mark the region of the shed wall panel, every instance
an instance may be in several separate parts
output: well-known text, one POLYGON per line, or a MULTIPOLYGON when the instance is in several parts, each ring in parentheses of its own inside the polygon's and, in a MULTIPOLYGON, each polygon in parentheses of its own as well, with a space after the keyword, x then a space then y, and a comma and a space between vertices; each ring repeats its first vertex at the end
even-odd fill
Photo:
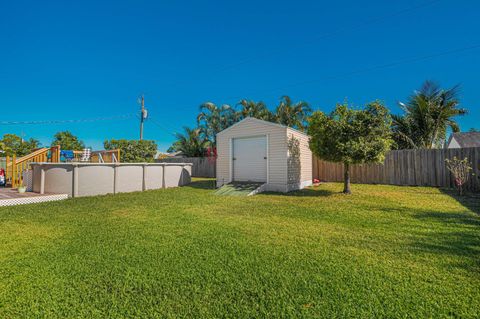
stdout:
POLYGON ((288 191, 292 190, 302 188, 311 184, 313 175, 312 166, 312 153, 309 147, 309 136, 290 128, 287 129, 288 147, 288 157, 287 161, 288 165, 288 191))

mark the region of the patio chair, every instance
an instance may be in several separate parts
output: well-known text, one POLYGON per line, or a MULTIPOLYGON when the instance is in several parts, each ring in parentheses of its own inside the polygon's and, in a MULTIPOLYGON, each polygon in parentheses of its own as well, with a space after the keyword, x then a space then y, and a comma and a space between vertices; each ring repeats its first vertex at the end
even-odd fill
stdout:
POLYGON ((85 148, 84 150, 83 148, 83 152, 80 160, 82 162, 89 162, 91 158, 91 150, 89 148, 85 148))

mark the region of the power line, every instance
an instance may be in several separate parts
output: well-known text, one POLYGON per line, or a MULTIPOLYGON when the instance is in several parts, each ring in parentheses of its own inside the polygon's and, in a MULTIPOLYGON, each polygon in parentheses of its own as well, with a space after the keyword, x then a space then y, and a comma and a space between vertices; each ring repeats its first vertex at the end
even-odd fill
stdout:
POLYGON ((306 41, 303 43, 294 47, 287 48, 280 50, 276 50, 272 52, 261 55, 227 66, 219 71, 224 71, 261 59, 275 56, 288 51, 292 51, 297 50, 299 46, 303 46, 312 44, 319 40, 323 40, 352 29, 356 31, 360 28, 374 24, 390 18, 396 17, 409 12, 432 5, 442 0, 432 0, 424 3, 406 8, 396 12, 378 17, 375 17, 366 21, 352 25, 347 27, 339 28, 328 33, 319 36, 310 41, 306 41))
POLYGON ((151 118, 149 118, 148 121, 150 121, 155 125, 161 129, 165 132, 175 137, 176 137, 176 133, 174 130, 173 132, 166 128, 162 125, 157 122, 151 118))
MULTIPOLYGON (((290 47, 263 53, 253 57, 245 59, 236 63, 224 66, 207 74, 209 75, 218 74, 258 60, 275 56, 296 50, 300 47, 310 45, 320 40, 327 39, 351 30, 356 31, 363 27, 369 26, 388 19, 400 16, 407 13, 426 7, 430 6, 441 1, 442 0, 432 0, 417 5, 411 6, 395 12, 380 16, 374 17, 366 21, 351 25, 346 27, 342 27, 318 36, 309 41, 306 41, 298 45, 290 47)), ((169 84, 174 86, 186 83, 185 81, 180 81, 169 84)))
MULTIPOLYGON (((321 79, 317 79, 299 82, 287 85, 280 87, 262 90, 250 93, 251 94, 256 94, 266 92, 281 90, 293 87, 309 84, 321 82, 327 80, 333 80, 359 74, 366 73, 373 71, 395 67, 401 65, 413 63, 433 59, 438 57, 460 53, 473 50, 480 48, 480 44, 475 44, 468 46, 464 47, 426 55, 407 58, 397 61, 392 62, 363 69, 356 70, 338 75, 329 76, 321 79)), ((232 99, 243 98, 246 96, 231 96, 224 99, 232 99)))
POLYGON ((154 119, 150 118, 148 119, 152 121, 152 123, 161 128, 165 131, 167 131, 171 134, 175 135, 177 133, 177 129, 176 129, 172 126, 167 125, 163 124, 161 124, 154 119))
POLYGON ((129 114, 127 115, 123 115, 107 117, 90 118, 84 119, 57 120, 52 120, 30 121, 0 121, 0 125, 42 125, 55 124, 72 123, 93 122, 102 121, 119 120, 123 120, 134 117, 134 114, 129 114))
MULTIPOLYGON (((316 79, 294 83, 284 85, 286 86, 260 90, 241 95, 224 97, 219 97, 224 100, 248 98, 248 95, 253 95, 265 92, 272 92, 298 86, 321 82, 328 80, 334 80, 369 72, 396 67, 397 66, 429 60, 443 56, 456 54, 478 49, 480 48, 480 44, 475 44, 463 47, 431 54, 406 58, 396 61, 374 66, 367 68, 352 71, 341 74, 328 76, 320 79, 316 79)), ((192 106, 186 106, 182 107, 174 106, 178 109, 187 109, 191 110, 192 106)))

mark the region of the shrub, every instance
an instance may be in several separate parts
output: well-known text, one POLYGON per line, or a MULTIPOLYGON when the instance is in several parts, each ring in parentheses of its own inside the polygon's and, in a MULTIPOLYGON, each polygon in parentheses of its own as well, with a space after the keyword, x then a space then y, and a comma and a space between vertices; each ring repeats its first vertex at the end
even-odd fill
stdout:
POLYGON ((120 149, 120 161, 128 163, 141 162, 154 162, 154 157, 157 151, 157 146, 155 142, 151 140, 124 140, 126 139, 115 140, 113 139, 104 141, 104 148, 107 150, 120 149))
POLYGON ((468 180, 471 173, 472 169, 471 165, 467 157, 461 160, 454 156, 453 159, 445 159, 447 169, 451 172, 454 178, 455 185, 458 191, 459 195, 463 195, 463 186, 468 180))

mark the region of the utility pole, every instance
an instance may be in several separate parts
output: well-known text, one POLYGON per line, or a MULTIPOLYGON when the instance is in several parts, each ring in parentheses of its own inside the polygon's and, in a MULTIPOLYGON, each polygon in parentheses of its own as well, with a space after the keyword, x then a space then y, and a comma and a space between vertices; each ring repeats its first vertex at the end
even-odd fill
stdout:
POLYGON ((145 109, 144 102, 144 97, 142 94, 141 99, 141 107, 140 124, 140 140, 143 140, 143 135, 144 121, 147 117, 147 110, 145 109))

